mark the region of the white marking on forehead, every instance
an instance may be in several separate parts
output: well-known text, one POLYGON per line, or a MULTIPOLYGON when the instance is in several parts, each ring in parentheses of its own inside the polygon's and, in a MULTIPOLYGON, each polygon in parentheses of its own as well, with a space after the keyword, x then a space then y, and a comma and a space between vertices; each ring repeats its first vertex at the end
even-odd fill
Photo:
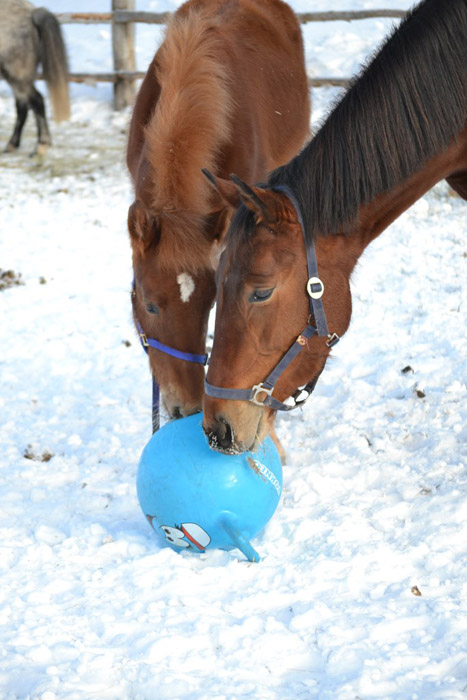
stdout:
POLYGON ((193 278, 189 274, 185 273, 180 273, 177 278, 177 281, 180 287, 180 294, 182 302, 188 302, 195 288, 195 284, 193 278))

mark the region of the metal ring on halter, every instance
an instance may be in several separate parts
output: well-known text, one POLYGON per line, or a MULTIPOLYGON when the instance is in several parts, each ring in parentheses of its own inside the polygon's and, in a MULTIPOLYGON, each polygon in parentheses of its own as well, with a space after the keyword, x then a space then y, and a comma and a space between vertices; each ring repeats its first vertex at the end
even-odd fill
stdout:
POLYGON ((338 334, 334 332, 334 333, 328 335, 328 340, 326 341, 326 345, 330 348, 331 348, 340 341, 340 336, 338 336, 338 334))
POLYGON ((262 383, 253 386, 251 390, 252 394, 250 401, 259 406, 264 406, 265 404, 266 398, 271 396, 274 387, 266 388, 262 383), (265 392, 266 396, 262 402, 258 397, 258 394, 265 392))
POLYGON ((313 299, 319 299, 323 296, 324 290, 324 285, 321 279, 317 277, 310 277, 307 283, 306 287, 308 295, 313 299), (320 284, 320 289, 315 291, 313 289, 313 285, 317 285, 320 284))

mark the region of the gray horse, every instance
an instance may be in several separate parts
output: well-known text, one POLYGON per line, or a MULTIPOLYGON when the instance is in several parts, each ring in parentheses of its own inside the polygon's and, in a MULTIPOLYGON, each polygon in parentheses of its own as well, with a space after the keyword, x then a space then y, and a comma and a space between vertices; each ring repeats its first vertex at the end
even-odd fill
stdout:
POLYGON ((15 151, 20 145, 21 134, 29 109, 33 110, 37 125, 38 141, 35 153, 43 154, 51 142, 43 97, 34 85, 38 64, 42 64, 43 74, 48 86, 54 116, 57 121, 68 119, 70 115, 67 60, 66 51, 60 27, 55 16, 45 8, 36 8, 26 0, 0 0, 0 76, 8 82, 14 93, 17 116, 13 133, 5 149, 7 151, 15 151))

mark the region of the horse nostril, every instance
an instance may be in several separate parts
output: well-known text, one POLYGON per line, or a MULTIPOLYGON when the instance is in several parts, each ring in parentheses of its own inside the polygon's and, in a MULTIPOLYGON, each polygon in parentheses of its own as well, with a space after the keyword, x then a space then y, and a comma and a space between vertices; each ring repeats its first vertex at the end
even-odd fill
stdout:
POLYGON ((209 440, 210 448, 218 450, 226 450, 233 447, 233 433, 231 427, 224 418, 219 418, 211 429, 206 431, 209 440))
POLYGON ((172 409, 172 418, 174 419, 178 419, 183 417, 180 408, 177 406, 172 409))
POLYGON ((221 424, 223 431, 223 435, 221 434, 219 441, 220 445, 224 448, 231 447, 233 440, 233 435, 231 427, 227 422, 222 419, 221 424))

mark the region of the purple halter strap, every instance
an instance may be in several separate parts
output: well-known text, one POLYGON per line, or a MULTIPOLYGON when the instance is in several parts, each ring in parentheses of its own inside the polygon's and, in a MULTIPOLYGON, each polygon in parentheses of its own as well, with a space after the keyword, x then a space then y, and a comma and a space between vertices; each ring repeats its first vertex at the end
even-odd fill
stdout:
POLYGON ((276 410, 290 411, 304 404, 315 388, 319 375, 315 377, 302 388, 292 394, 293 404, 287 404, 276 399, 272 394, 278 379, 314 334, 328 337, 327 344, 331 349, 339 340, 337 333, 329 334, 324 308, 321 300, 324 290, 324 285, 318 276, 318 269, 316 255, 313 241, 306 241, 303 219, 298 202, 290 188, 284 185, 279 185, 272 189, 283 193, 288 197, 295 208, 305 241, 307 258, 308 278, 306 289, 309 297, 310 309, 310 317, 314 318, 316 327, 309 323, 265 380, 249 389, 236 389, 214 386, 205 381, 205 393, 214 398, 250 401, 260 406, 266 406, 276 410), (303 393, 307 394, 303 398, 299 398, 303 393))
MULTIPOLYGON (((181 360, 206 365, 208 361, 208 354, 195 354, 181 351, 161 343, 155 339, 147 337, 139 321, 135 316, 135 322, 138 332, 141 344, 147 355, 150 347, 156 349, 166 354, 181 360)), ((154 434, 160 427, 160 388, 158 383, 154 376, 152 376, 152 428, 154 434)), ((132 288, 132 299, 135 295, 135 283, 133 279, 132 288)))

